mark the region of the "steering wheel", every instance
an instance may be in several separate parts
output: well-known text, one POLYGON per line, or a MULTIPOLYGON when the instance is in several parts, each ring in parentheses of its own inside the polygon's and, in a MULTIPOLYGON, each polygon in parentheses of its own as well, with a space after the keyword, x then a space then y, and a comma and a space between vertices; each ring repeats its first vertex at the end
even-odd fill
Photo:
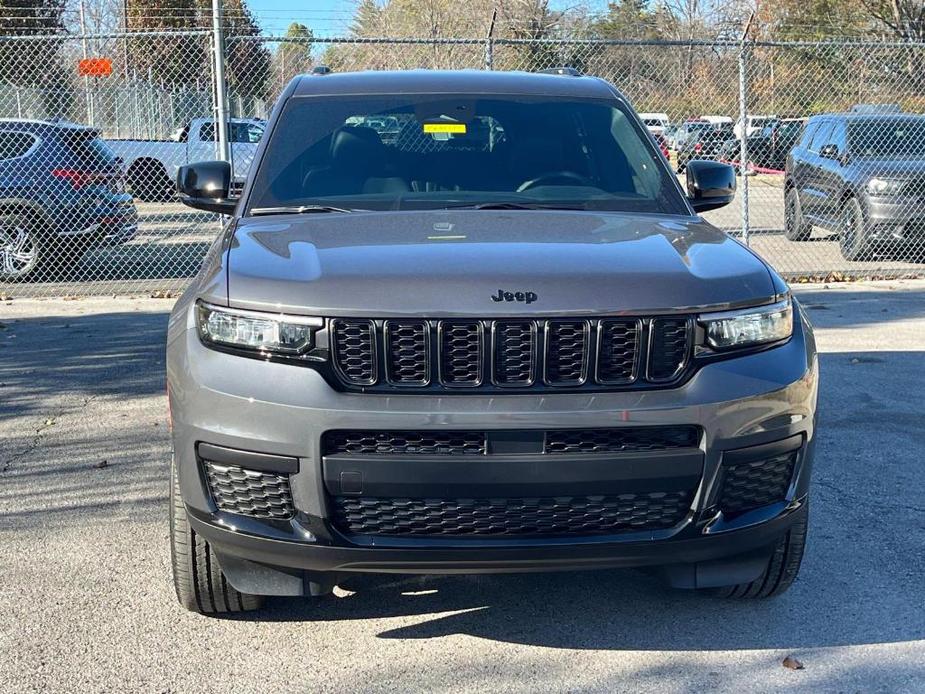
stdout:
POLYGON ((526 181, 517 188, 516 192, 524 192, 535 187, 546 185, 576 185, 594 187, 595 185, 590 179, 574 172, 565 170, 554 171, 546 172, 535 178, 526 181))

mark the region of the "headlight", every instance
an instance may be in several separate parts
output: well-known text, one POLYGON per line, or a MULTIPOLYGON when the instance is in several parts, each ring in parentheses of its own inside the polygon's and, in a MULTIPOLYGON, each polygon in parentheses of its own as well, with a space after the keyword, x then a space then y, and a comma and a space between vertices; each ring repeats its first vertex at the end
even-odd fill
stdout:
POLYGON ((873 195, 884 196, 896 195, 900 193, 905 185, 906 181, 902 180, 878 178, 873 178, 868 182, 866 187, 868 192, 873 195))
POLYGON ((792 301, 788 296, 786 300, 770 305, 737 311, 700 315, 699 320, 704 329, 707 345, 712 348, 718 350, 756 345, 784 340, 791 336, 793 327, 792 301))
POLYGON ((202 342, 271 354, 294 355, 304 352, 312 347, 314 333, 324 324, 321 318, 269 313, 223 308, 200 302, 196 309, 197 327, 202 342))

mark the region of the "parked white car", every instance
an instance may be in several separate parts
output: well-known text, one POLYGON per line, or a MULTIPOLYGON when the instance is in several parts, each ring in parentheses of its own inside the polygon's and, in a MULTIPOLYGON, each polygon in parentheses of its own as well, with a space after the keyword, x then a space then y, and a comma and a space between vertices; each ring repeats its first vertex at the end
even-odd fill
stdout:
MULTIPOLYGON (((126 167, 127 183, 133 195, 140 200, 162 200, 173 194, 175 178, 179 167, 193 162, 218 158, 214 119, 198 118, 176 131, 170 140, 108 140, 109 145, 126 167)), ((243 183, 265 129, 265 122, 254 119, 230 119, 228 131, 232 161, 233 186, 243 183)))
MULTIPOLYGON (((767 126, 778 120, 777 116, 771 115, 752 115, 746 117, 745 132, 745 136, 750 137, 757 134, 767 126)), ((736 123, 733 129, 736 138, 741 140, 743 131, 743 123, 740 118, 736 123)))
POLYGON ((639 116, 649 131, 654 134, 664 135, 666 129, 670 124, 670 119, 666 113, 640 113, 639 116))
POLYGON ((712 115, 700 115, 700 120, 706 121, 713 124, 731 124, 735 121, 730 116, 712 115))

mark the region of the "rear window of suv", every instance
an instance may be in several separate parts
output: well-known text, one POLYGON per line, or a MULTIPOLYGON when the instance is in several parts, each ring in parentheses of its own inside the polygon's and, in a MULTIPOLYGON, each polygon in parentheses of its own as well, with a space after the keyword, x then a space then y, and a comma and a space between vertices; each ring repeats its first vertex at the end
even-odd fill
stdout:
POLYGON ((37 143, 37 139, 33 134, 17 131, 0 131, 0 161, 25 156, 33 147, 37 143))
POLYGON ((426 95, 362 97, 296 97, 283 108, 255 177, 247 209, 319 204, 355 209, 439 209, 501 203, 640 212, 689 213, 677 183, 670 175, 646 132, 619 101, 522 96, 426 95))
POLYGON ((89 130, 82 130, 68 131, 64 130, 62 134, 62 142, 68 150, 76 159, 75 163, 81 167, 89 169, 108 168, 112 167, 117 161, 116 155, 106 142, 101 139, 95 131, 89 130))

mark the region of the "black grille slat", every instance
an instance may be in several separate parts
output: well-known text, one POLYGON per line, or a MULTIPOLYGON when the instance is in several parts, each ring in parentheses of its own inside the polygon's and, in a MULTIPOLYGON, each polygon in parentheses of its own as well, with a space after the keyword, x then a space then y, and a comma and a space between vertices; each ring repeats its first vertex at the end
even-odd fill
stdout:
POLYGON ((692 491, 631 493, 618 495, 532 498, 442 499, 424 498, 333 497, 335 525, 345 533, 360 535, 465 537, 470 536, 518 537, 595 535, 640 530, 648 531, 672 528, 684 519, 690 507, 692 491))
POLYGON ((750 509, 785 500, 793 474, 797 452, 792 451, 785 454, 757 461, 723 465, 723 478, 719 504, 722 511, 728 514, 742 512, 750 509))
POLYGON ((223 465, 206 460, 203 464, 212 498, 219 510, 259 518, 282 519, 293 517, 294 510, 288 476, 272 473, 250 470, 234 466, 223 465))
POLYGON ((690 322, 683 318, 657 318, 652 320, 650 330, 648 364, 648 377, 650 381, 663 382, 674 380, 683 370, 686 365, 690 350, 690 322))
POLYGON ((482 432, 459 432, 439 431, 332 431, 325 434, 323 448, 324 454, 377 455, 405 455, 409 454, 430 455, 483 455, 486 451, 486 435, 482 432))
POLYGON ((638 369, 640 326, 639 320, 602 320, 598 329, 597 381, 603 384, 614 384, 629 383, 636 379, 638 369))
POLYGON ((674 426, 672 427, 634 427, 603 429, 567 429, 551 430, 546 432, 544 449, 545 453, 572 453, 625 452, 650 451, 697 447, 700 441, 700 428, 695 426, 674 426))
POLYGON ((483 328, 480 322, 441 321, 439 326, 440 380, 443 385, 461 387, 474 387, 482 384, 483 378, 483 328))
POLYGON ((371 385, 377 381, 376 333, 374 324, 368 320, 354 320, 338 319, 333 322, 334 341, 333 348, 335 366, 342 379, 353 385, 371 385))
POLYGON ((387 378, 393 384, 426 386, 430 380, 430 356, 429 325, 423 321, 406 321, 392 320, 385 323, 384 332, 387 378))
POLYGON ((507 386, 529 386, 534 382, 536 365, 536 325, 531 321, 499 321, 494 324, 492 352, 492 376, 495 384, 507 386))
POLYGON ((330 319, 331 358, 335 375, 344 385, 357 387, 442 389, 513 389, 578 387, 595 389, 643 387, 662 384, 673 385, 685 373, 692 354, 692 323, 689 317, 658 317, 650 319, 616 317, 597 319, 530 319, 508 318, 494 320, 366 319, 330 319))
POLYGON ((587 321, 549 321, 546 328, 546 349, 545 378, 547 383, 553 385, 581 385, 587 378, 589 354, 589 325, 587 321))

